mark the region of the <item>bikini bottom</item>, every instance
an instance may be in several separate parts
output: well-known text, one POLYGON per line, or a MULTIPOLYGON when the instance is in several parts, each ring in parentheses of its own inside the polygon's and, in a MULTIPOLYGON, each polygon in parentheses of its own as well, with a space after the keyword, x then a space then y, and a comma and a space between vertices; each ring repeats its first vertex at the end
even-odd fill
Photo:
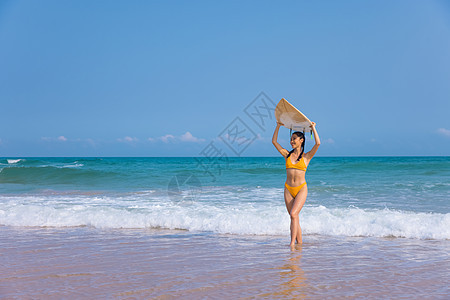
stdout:
POLYGON ((306 184, 306 182, 305 182, 299 186, 295 187, 292 187, 290 186, 286 183, 285 182, 285 186, 293 197, 295 198, 296 196, 299 192, 306 184))

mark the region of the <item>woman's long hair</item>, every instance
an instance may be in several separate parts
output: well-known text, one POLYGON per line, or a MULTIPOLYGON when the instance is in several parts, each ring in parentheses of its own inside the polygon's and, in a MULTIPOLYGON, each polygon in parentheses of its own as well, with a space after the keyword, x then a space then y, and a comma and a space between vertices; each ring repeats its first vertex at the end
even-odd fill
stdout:
MULTIPOLYGON (((305 140, 305 138, 304 133, 297 131, 292 134, 292 135, 296 135, 300 138, 303 138, 303 141, 301 147, 301 152, 298 158, 297 157, 297 162, 301 159, 304 152, 305 140)), ((286 158, 290 158, 288 157, 293 153, 294 149, 292 149, 289 153, 286 158)))

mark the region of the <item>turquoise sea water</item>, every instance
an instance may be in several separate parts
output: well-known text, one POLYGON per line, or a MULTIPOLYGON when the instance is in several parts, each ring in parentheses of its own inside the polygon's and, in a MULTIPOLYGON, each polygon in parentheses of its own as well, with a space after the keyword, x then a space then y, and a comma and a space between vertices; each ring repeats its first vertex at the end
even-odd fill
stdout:
MULTIPOLYGON (((284 205, 283 192, 286 177, 284 159, 280 157, 242 157, 223 159, 197 158, 0 158, 0 226, 30 226, 43 227, 90 226, 98 228, 155 228, 184 229, 189 231, 263 235, 289 235, 289 219, 284 205)), ((405 237, 419 239, 450 239, 450 157, 317 157, 312 160, 306 172, 309 192, 306 204, 300 215, 301 224, 305 234, 349 236, 405 237)))

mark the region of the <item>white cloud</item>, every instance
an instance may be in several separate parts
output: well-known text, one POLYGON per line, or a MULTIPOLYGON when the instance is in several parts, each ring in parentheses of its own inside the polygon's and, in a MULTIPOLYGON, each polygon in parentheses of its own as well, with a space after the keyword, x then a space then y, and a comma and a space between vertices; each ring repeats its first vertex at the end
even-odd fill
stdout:
POLYGON ((327 144, 334 144, 335 142, 335 140, 331 138, 327 138, 329 139, 325 139, 324 142, 327 144))
POLYGON ((41 140, 48 142, 57 141, 65 142, 69 140, 64 136, 60 136, 56 138, 52 137, 41 137, 41 140))
POLYGON ((176 136, 169 134, 167 134, 158 138, 153 138, 149 137, 147 141, 154 142, 159 140, 165 143, 168 143, 176 141, 187 142, 193 142, 197 143, 206 141, 205 140, 205 139, 194 137, 190 132, 186 132, 186 133, 180 136, 176 136))
POLYGON ((440 128, 436 131, 440 134, 446 137, 450 137, 450 131, 449 129, 441 128, 440 128))
POLYGON ((180 139, 181 141, 188 142, 201 142, 205 141, 204 139, 200 139, 196 137, 195 137, 189 132, 187 132, 181 136, 180 139))
POLYGON ((97 145, 97 142, 90 138, 85 139, 77 138, 70 139, 65 137, 66 136, 59 136, 57 137, 41 137, 41 140, 47 142, 60 142, 77 143, 86 144, 90 145, 94 147, 97 145))
POLYGON ((258 132, 256 140, 257 139, 259 141, 263 141, 266 139, 260 135, 262 134, 260 134, 258 132))
POLYGON ((173 135, 167 134, 164 136, 160 137, 160 138, 164 143, 168 143, 170 140, 174 140, 176 138, 173 135))
POLYGON ((134 142, 137 142, 138 140, 139 139, 135 137, 125 136, 127 137, 117 139, 117 141, 122 142, 130 143, 134 142))
MULTIPOLYGON (((239 136, 231 135, 227 133, 223 135, 223 138, 227 141, 238 144, 238 145, 242 145, 246 143, 250 143, 257 139, 259 137, 253 137, 239 136)), ((220 136, 219 138, 218 136, 218 140, 221 140, 220 136)))

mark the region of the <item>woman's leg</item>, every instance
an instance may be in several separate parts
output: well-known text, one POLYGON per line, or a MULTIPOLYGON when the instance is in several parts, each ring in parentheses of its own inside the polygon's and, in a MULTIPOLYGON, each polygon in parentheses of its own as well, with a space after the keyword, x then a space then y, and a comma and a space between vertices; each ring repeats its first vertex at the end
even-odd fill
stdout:
POLYGON ((294 198, 290 193, 286 187, 285 186, 284 193, 284 197, 287 210, 290 215, 290 213, 291 209, 294 202, 294 198))
POLYGON ((289 212, 290 213, 291 221, 291 246, 295 245, 295 240, 297 240, 297 243, 301 244, 302 242, 302 233, 301 228, 299 222, 299 214, 302 208, 305 203, 307 195, 307 186, 305 185, 298 193, 293 201, 292 206, 289 212))
MULTIPOLYGON (((286 207, 289 214, 291 213, 292 207, 294 203, 294 198, 285 186, 284 193, 284 195, 286 207)), ((290 228, 291 234, 291 244, 292 246, 293 231, 292 224, 292 220, 291 222, 290 228)), ((294 244, 295 242, 295 237, 294 239, 294 244)))

